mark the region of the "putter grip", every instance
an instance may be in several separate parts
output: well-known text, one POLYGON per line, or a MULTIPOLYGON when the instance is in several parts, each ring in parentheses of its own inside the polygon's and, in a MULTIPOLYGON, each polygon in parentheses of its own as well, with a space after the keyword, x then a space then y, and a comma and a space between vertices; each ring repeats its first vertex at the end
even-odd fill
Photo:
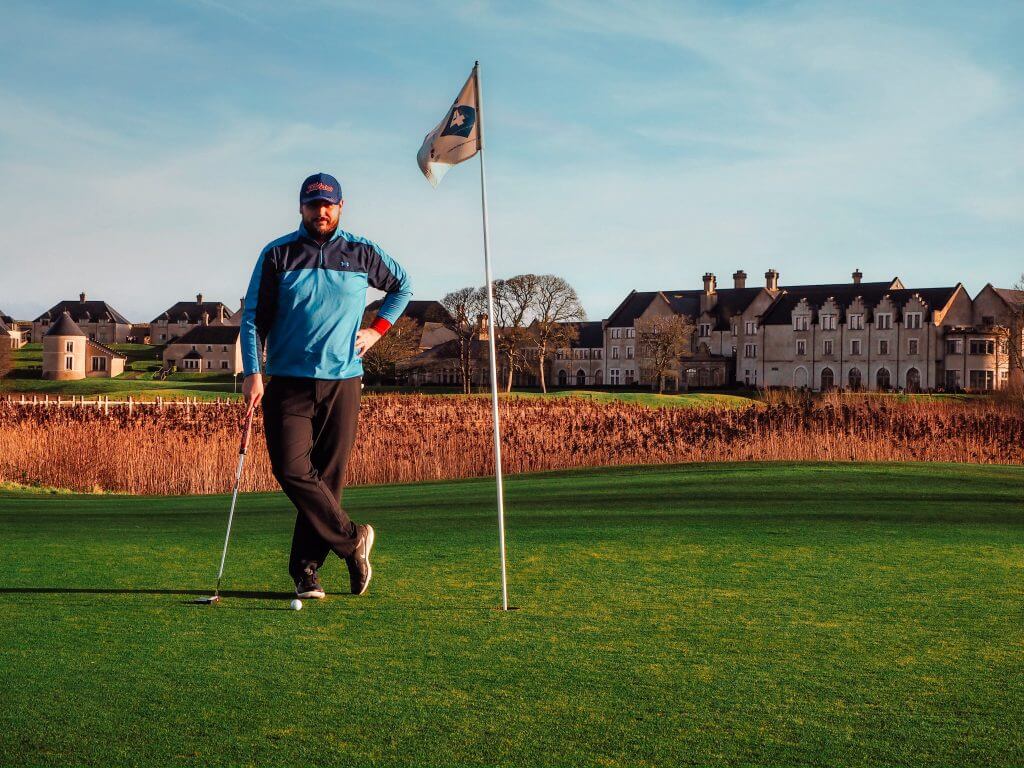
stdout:
POLYGON ((245 454, 248 446, 251 430, 254 412, 254 407, 250 407, 247 413, 244 427, 239 449, 239 454, 245 454))

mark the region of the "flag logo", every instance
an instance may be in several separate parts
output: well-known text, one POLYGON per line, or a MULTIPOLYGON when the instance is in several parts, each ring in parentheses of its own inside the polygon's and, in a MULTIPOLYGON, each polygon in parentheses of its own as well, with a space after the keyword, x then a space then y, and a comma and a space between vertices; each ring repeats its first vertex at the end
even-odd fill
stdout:
POLYGON ((454 136, 469 137, 476 123, 476 110, 472 107, 464 105, 456 104, 451 111, 441 136, 454 136))

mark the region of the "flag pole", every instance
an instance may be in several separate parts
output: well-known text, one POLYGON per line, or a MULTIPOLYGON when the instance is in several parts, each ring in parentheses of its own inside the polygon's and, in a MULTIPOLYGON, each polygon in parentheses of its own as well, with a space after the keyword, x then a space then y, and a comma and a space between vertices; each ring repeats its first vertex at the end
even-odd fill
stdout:
POLYGON ((495 315, 492 286, 492 278, 489 254, 490 249, 484 153, 483 103, 479 61, 475 61, 474 74, 477 94, 478 118, 478 140, 480 164, 481 193, 486 285, 488 308, 488 326, 490 369, 490 382, 492 399, 494 446, 498 512, 501 577, 502 611, 509 611, 506 560, 506 551, 500 430, 498 399, 494 319, 495 315))

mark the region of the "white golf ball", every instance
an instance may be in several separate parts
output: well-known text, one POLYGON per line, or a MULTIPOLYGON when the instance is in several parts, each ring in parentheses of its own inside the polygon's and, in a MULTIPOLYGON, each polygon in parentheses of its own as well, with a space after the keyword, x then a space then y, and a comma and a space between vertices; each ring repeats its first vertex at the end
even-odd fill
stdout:
POLYGON ((293 599, 290 604, 291 609, 297 611, 302 610, 302 604, 301 600, 297 599, 293 599))

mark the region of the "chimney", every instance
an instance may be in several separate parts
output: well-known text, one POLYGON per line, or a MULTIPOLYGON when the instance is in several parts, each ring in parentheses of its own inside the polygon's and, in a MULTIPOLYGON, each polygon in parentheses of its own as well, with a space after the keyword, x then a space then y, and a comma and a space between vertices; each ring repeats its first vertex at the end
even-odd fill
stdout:
POLYGON ((202 304, 203 302, 203 297, 202 293, 198 293, 196 296, 196 300, 198 304, 202 304))
POLYGON ((485 313, 481 313, 477 315, 478 337, 480 339, 485 339, 489 337, 487 335, 488 331, 488 315, 485 313))
POLYGON ((715 293, 716 287, 716 278, 714 274, 710 273, 705 273, 703 277, 704 289, 704 294, 709 296, 715 293))
POLYGON ((244 310, 244 306, 245 300, 243 296, 240 300, 239 305, 239 311, 240 311, 244 310))
POLYGON ((218 323, 223 324, 225 320, 225 314, 224 316, 225 309, 224 305, 219 303, 217 312, 218 316, 218 323))
POLYGON ((80 302, 84 303, 86 300, 86 296, 85 292, 81 292, 79 298, 80 298, 80 302))
POLYGON ((862 280, 863 275, 859 268, 852 273, 853 284, 860 284, 862 280))
POLYGON ((765 273, 766 285, 766 290, 773 292, 778 291, 779 272, 774 269, 770 269, 765 273))
POLYGON ((739 270, 733 274, 734 286, 735 289, 741 289, 745 288, 745 284, 747 276, 746 272, 742 270, 739 270))
POLYGON ((704 287, 703 293, 700 298, 700 310, 702 313, 710 311, 717 302, 716 287, 716 278, 714 274, 710 273, 706 273, 703 277, 704 287))
POLYGON ((209 313, 205 311, 201 315, 201 325, 209 325, 209 313))

